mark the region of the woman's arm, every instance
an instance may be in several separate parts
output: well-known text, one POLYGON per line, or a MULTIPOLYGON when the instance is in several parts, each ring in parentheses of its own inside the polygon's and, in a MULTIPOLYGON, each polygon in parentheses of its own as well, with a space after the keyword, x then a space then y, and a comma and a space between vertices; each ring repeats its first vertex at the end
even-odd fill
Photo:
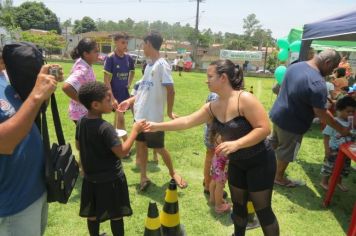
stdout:
POLYGON ((201 124, 210 122, 211 117, 210 116, 208 112, 209 107, 209 104, 206 104, 203 106, 197 111, 187 116, 180 117, 170 121, 161 123, 149 122, 149 123, 145 129, 146 132, 167 131, 182 130, 188 129, 201 124))

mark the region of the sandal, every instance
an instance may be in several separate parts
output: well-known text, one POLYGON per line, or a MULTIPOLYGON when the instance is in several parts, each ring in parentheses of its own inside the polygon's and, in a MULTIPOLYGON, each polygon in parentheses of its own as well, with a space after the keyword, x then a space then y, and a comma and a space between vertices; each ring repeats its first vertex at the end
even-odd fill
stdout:
POLYGON ((221 214, 228 213, 231 211, 231 205, 228 203, 224 203, 220 206, 222 207, 215 207, 215 211, 217 214, 221 214))
POLYGON ((140 183, 140 188, 138 189, 142 192, 146 191, 149 186, 151 183, 152 182, 148 179, 140 183))
POLYGON ((173 177, 172 177, 175 181, 178 187, 182 189, 186 188, 188 186, 187 182, 179 175, 180 174, 174 173, 173 177))
POLYGON ((302 186, 306 184, 299 181, 294 181, 287 179, 284 181, 274 180, 274 184, 278 185, 283 187, 292 188, 299 186, 302 186))

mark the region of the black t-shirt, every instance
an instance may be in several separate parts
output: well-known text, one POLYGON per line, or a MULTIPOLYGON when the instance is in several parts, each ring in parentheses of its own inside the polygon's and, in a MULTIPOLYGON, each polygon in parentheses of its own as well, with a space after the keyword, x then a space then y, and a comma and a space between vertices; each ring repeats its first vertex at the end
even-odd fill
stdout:
POLYGON ((87 180, 91 182, 107 182, 115 179, 124 174, 123 171, 120 159, 112 152, 111 148, 117 145, 122 145, 113 126, 104 120, 102 119, 90 119, 83 117, 78 123, 76 130, 76 140, 79 141, 81 163, 87 180))

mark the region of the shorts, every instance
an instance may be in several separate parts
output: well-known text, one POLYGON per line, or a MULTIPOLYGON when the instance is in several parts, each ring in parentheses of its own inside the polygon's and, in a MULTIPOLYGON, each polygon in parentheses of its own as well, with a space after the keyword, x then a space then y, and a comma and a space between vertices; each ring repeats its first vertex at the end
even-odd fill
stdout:
POLYGON ((148 148, 164 148, 164 132, 162 131, 158 131, 156 132, 145 132, 147 133, 142 132, 136 137, 136 141, 145 142, 148 148))
POLYGON ((216 155, 216 154, 213 156, 211 168, 211 173, 210 173, 213 180, 220 183, 226 183, 228 175, 227 176, 228 170, 227 172, 228 164, 228 157, 220 155, 216 155))
POLYGON ((270 142, 272 147, 274 148, 275 154, 277 159, 286 162, 292 162, 295 160, 301 145, 303 135, 299 134, 295 134, 282 129, 275 124, 273 124, 273 130, 272 135, 268 138, 270 142))
POLYGON ((0 217, 0 236, 20 236, 24 235, 29 236, 37 236, 44 235, 44 233, 47 223, 48 212, 47 193, 45 192, 33 203, 23 210, 13 215, 8 216, 4 217, 0 217))
POLYGON ((178 66, 178 71, 181 71, 179 72, 183 71, 183 67, 178 66))
POLYGON ((247 159, 240 160, 234 159, 229 159, 228 170, 228 177, 229 185, 238 188, 246 190, 250 192, 256 192, 274 188, 273 187, 276 169, 276 161, 274 151, 266 149, 254 156, 247 159))
POLYGON ((214 149, 214 145, 215 144, 211 143, 210 136, 210 132, 211 134, 210 130, 211 130, 209 125, 205 125, 204 130, 204 143, 206 147, 206 148, 210 149, 214 149))
MULTIPOLYGON (((338 150, 332 150, 330 154, 326 159, 322 166, 321 171, 321 175, 324 176, 331 176, 332 172, 334 168, 335 164, 337 158, 338 150)), ((350 170, 351 163, 351 159, 348 158, 344 158, 344 164, 343 168, 341 172, 342 177, 344 178, 348 177, 350 170)))

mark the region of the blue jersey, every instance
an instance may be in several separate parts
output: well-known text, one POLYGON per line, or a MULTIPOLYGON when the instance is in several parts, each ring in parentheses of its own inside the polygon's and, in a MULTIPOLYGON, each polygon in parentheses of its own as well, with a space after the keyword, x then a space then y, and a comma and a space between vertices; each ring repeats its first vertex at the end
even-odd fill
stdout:
MULTIPOLYGON (((40 197, 41 197, 45 190, 44 167, 44 160, 43 145, 39 131, 36 125, 33 125, 30 131, 17 146, 11 155, 0 154, 0 217, 3 217, 15 214, 25 209, 40 197)), ((16 113, 22 104, 22 102, 12 87, 5 80, 0 80, 0 123, 4 122, 16 113)))
POLYGON ((129 98, 129 94, 127 86, 128 86, 128 80, 130 71, 134 71, 134 62, 132 58, 128 55, 126 54, 122 57, 120 57, 114 53, 106 59, 104 66, 104 71, 109 74, 112 75, 111 85, 113 94, 116 100, 120 101, 121 102, 129 98))

